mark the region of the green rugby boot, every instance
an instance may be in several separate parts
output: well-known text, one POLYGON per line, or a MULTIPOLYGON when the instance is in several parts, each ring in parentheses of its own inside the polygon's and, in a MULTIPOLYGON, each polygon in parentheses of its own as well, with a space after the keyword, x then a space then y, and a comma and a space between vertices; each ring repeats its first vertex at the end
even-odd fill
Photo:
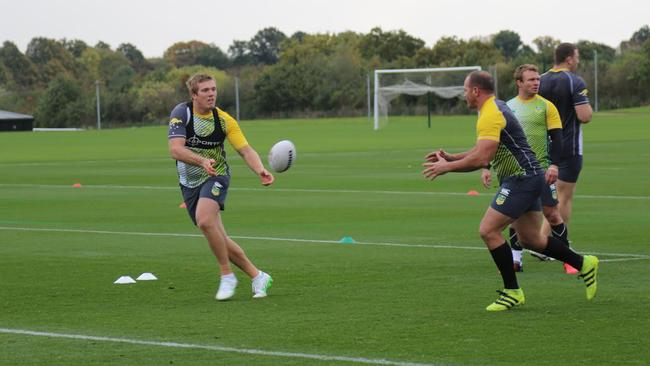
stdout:
POLYGON ((583 279, 585 283, 586 287, 586 295, 588 301, 595 297, 597 290, 597 280, 599 261, 597 257, 589 255, 585 255, 583 258, 583 264, 582 268, 578 277, 583 279))
POLYGON ((493 303, 486 307, 486 311, 501 311, 508 310, 514 307, 523 305, 525 301, 523 290, 519 289, 503 289, 505 290, 497 291, 499 295, 498 299, 493 303))

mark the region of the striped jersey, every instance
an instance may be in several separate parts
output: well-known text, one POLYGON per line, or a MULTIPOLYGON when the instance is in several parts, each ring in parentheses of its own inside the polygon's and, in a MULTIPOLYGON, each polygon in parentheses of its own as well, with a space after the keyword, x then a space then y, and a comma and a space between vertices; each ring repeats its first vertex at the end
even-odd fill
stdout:
MULTIPOLYGON (((179 138, 184 138, 186 148, 203 157, 216 160, 214 167, 218 175, 230 175, 230 169, 227 162, 224 142, 226 138, 233 148, 237 150, 249 145, 236 120, 227 113, 216 107, 211 113, 203 115, 192 109, 190 103, 181 103, 176 106, 171 113, 168 134, 168 139, 179 138)), ((195 188, 207 180, 209 176, 202 167, 189 164, 178 160, 176 164, 180 184, 189 188, 195 188)))
POLYGON ((476 127, 478 140, 490 140, 499 142, 496 154, 491 163, 500 181, 511 176, 533 176, 544 173, 528 143, 522 127, 506 103, 492 96, 483 105, 479 111, 479 115, 476 127))
POLYGON ((517 96, 506 103, 513 112, 523 129, 530 146, 542 168, 546 169, 550 165, 549 148, 549 139, 547 131, 553 129, 558 129, 562 128, 561 120, 557 109, 551 102, 536 94, 532 99, 525 100, 517 96))
POLYGON ((540 82, 539 95, 547 99, 557 107, 562 121, 563 133, 563 147, 562 156, 566 157, 582 155, 583 151, 583 141, 581 124, 577 117, 575 110, 575 106, 589 103, 588 92, 584 80, 576 74, 565 68, 559 69, 552 69, 541 75, 540 82))

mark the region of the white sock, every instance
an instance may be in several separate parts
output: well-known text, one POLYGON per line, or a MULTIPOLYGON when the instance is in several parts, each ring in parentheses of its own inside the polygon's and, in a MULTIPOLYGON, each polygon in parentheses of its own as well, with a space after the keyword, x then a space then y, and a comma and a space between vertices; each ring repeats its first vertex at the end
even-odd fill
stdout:
POLYGON ((258 280, 262 278, 264 274, 264 272, 260 270, 259 271, 259 272, 257 276, 252 279, 254 280, 258 280))
POLYGON ((221 275, 221 279, 224 280, 224 279, 229 280, 236 281, 236 277, 235 277, 234 273, 230 273, 226 275, 221 275))
POLYGON ((521 263, 522 261, 522 251, 518 250, 512 250, 513 261, 521 263))

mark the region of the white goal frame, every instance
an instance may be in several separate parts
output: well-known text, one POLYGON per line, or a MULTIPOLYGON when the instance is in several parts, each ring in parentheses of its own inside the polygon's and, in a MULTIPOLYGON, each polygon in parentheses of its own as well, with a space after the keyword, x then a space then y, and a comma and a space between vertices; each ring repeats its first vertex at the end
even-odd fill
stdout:
MULTIPOLYGON (((415 73, 431 73, 453 71, 479 71, 483 69, 479 66, 466 66, 462 67, 452 67, 430 68, 402 69, 380 69, 374 70, 374 130, 379 130, 379 95, 380 89, 379 83, 380 75, 384 74, 415 73)), ((433 92, 434 87, 432 87, 433 92)))

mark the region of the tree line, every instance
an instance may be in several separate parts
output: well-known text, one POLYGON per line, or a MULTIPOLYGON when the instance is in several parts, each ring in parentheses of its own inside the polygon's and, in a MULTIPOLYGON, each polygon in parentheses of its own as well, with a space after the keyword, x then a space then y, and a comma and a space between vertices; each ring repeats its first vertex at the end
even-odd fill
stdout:
MULTIPOLYGON (((444 37, 428 48, 424 41, 401 30, 385 31, 377 27, 367 33, 309 34, 300 31, 289 36, 274 27, 259 30, 249 41, 235 40, 226 52, 214 45, 198 41, 179 42, 172 45, 159 58, 145 58, 135 45, 126 42, 114 48, 101 41, 92 47, 81 40, 33 38, 23 54, 12 41, 5 41, 0 48, 0 109, 35 115, 38 127, 71 127, 92 126, 95 122, 95 87, 100 86, 102 120, 114 126, 165 121, 170 110, 177 102, 188 99, 184 81, 195 72, 207 72, 215 76, 219 89, 218 105, 233 113, 235 101, 235 77, 238 83, 242 118, 279 117, 347 116, 364 115, 367 110, 367 77, 376 69, 438 67, 477 65, 495 72, 499 82, 499 97, 506 99, 516 94, 512 73, 515 67, 523 63, 535 63, 544 71, 553 65, 553 50, 561 41, 548 36, 541 36, 533 40, 531 45, 524 44, 516 32, 504 30, 488 37, 465 40, 454 37, 444 37)), ((604 44, 591 41, 578 41, 581 57, 580 73, 592 90, 595 80, 594 56, 597 52, 599 99, 600 109, 609 109, 650 104, 650 27, 646 24, 615 49, 604 44)), ((420 103, 422 98, 403 97, 403 103, 420 103)))

